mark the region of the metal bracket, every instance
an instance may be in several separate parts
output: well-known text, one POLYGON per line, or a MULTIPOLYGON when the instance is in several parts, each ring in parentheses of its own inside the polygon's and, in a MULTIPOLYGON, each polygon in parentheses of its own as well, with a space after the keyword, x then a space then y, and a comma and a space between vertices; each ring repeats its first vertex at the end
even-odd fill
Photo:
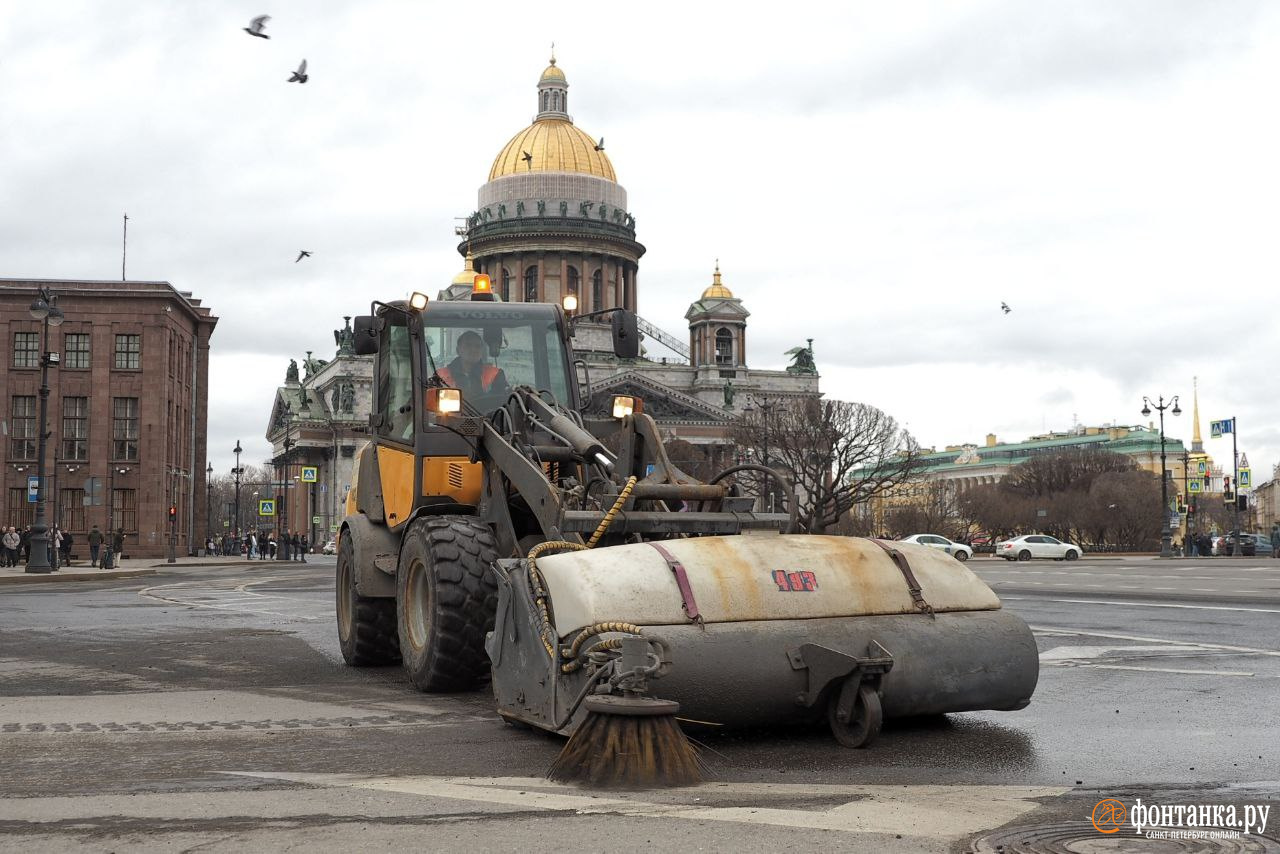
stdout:
POLYGON ((816 644, 805 644, 786 652, 793 670, 808 670, 807 690, 797 695, 796 703, 805 707, 811 707, 817 703, 825 690, 836 680, 844 679, 858 672, 861 681, 880 676, 890 671, 893 665, 893 656, 881 645, 872 639, 864 657, 857 657, 816 644))

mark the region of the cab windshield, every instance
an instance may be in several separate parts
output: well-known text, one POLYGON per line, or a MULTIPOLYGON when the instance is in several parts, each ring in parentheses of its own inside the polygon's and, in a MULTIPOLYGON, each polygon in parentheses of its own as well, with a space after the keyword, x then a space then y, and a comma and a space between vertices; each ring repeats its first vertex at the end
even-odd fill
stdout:
POLYGON ((568 390, 569 369, 554 307, 545 305, 514 306, 507 304, 468 303, 431 303, 422 316, 424 340, 422 376, 462 390, 464 402, 487 414, 503 404, 512 388, 522 385, 549 392, 562 404, 571 405, 568 390))

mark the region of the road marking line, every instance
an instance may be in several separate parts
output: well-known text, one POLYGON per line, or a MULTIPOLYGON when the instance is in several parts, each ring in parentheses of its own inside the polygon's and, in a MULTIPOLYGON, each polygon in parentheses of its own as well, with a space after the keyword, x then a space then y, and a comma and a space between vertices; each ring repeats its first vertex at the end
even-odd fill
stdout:
POLYGON ((671 818, 829 830, 858 833, 901 833, 908 826, 912 837, 959 839, 1006 823, 1040 806, 1033 799, 1059 796, 1070 791, 1068 787, 958 786, 815 786, 791 784, 766 785, 708 784, 680 789, 676 794, 683 802, 659 803, 624 797, 589 797, 579 788, 559 785, 537 778, 508 778, 496 785, 482 779, 434 777, 363 778, 352 775, 290 773, 221 772, 238 776, 293 782, 306 785, 342 787, 410 794, 533 809, 572 811, 580 815, 611 814, 660 819, 671 818), (748 794, 810 795, 817 789, 850 796, 850 802, 825 810, 703 805, 686 800, 748 794))
POLYGON ((1276 657, 1280 657, 1280 650, 1270 650, 1255 648, 1162 638, 1087 631, 1066 627, 1028 625, 1033 632, 1047 636, 1081 636, 1155 643, 1160 644, 1172 644, 1192 646, 1209 649, 1236 651, 1276 657))
POLYGON ((1008 595, 999 597, 1004 601, 1041 601, 1078 604, 1087 604, 1106 605, 1126 607, 1145 607, 1202 610, 1231 611, 1280 614, 1280 609, 1271 609, 1225 606, 1194 605, 1166 603, 1129 602, 1104 600, 1054 599, 1037 598, 1031 599, 1025 597, 1008 595))

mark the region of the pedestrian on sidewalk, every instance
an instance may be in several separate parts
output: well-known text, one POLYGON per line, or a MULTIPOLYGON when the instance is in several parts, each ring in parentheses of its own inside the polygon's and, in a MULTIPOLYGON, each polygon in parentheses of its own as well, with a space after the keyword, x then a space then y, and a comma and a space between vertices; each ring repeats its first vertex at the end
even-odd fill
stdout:
POLYGON ((1280 558, 1280 522, 1275 522, 1271 529, 1270 536, 1272 547, 1272 558, 1280 558))
POLYGON ((29 563, 31 527, 26 525, 19 534, 20 540, 19 548, 20 552, 20 560, 22 564, 29 563))
POLYGON ((305 532, 299 536, 299 558, 301 562, 306 563, 306 556, 309 546, 309 542, 305 532))
POLYGON ((3 547, 3 566, 8 567, 16 567, 18 564, 18 555, 20 544, 20 536, 17 532, 15 526, 9 526, 0 539, 0 543, 3 547))
POLYGON ((99 566, 99 556, 104 537, 97 524, 94 524, 87 536, 87 541, 90 549, 91 565, 96 567, 99 566))
POLYGON ((118 559, 122 559, 125 534, 122 527, 118 527, 112 537, 112 550, 118 559))

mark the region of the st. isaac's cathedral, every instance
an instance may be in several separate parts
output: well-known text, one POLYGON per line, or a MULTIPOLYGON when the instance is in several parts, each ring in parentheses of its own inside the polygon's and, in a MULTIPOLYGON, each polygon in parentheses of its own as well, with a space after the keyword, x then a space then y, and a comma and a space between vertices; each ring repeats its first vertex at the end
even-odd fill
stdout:
MULTIPOLYGON (((699 294, 686 311, 687 336, 674 335, 643 316, 639 287, 640 261, 647 249, 637 239, 637 222, 602 141, 576 126, 568 110, 568 80, 553 56, 536 85, 537 110, 532 124, 516 133, 500 150, 479 193, 477 206, 459 230, 464 267, 438 295, 438 299, 469 299, 476 275, 488 274, 498 300, 560 303, 568 293, 577 296, 579 314, 620 307, 639 313, 645 348, 640 359, 622 361, 613 356, 607 324, 579 323, 573 348, 589 367, 591 409, 604 415, 615 393, 640 396, 668 439, 680 439, 702 448, 708 460, 720 465, 734 461, 727 436, 732 421, 748 407, 777 405, 821 394, 811 342, 788 353, 794 363, 784 370, 753 370, 746 362, 747 307, 723 281, 717 260, 710 283, 689 288, 699 294)), ((356 446, 363 442, 372 393, 372 358, 353 355, 349 322, 334 334, 337 351, 333 360, 315 359, 308 351, 300 372, 293 359, 276 397, 266 433, 277 461, 288 449, 292 467, 317 467, 319 483, 326 485, 301 512, 319 519, 317 534, 334 527, 341 519, 341 503, 356 446)))

